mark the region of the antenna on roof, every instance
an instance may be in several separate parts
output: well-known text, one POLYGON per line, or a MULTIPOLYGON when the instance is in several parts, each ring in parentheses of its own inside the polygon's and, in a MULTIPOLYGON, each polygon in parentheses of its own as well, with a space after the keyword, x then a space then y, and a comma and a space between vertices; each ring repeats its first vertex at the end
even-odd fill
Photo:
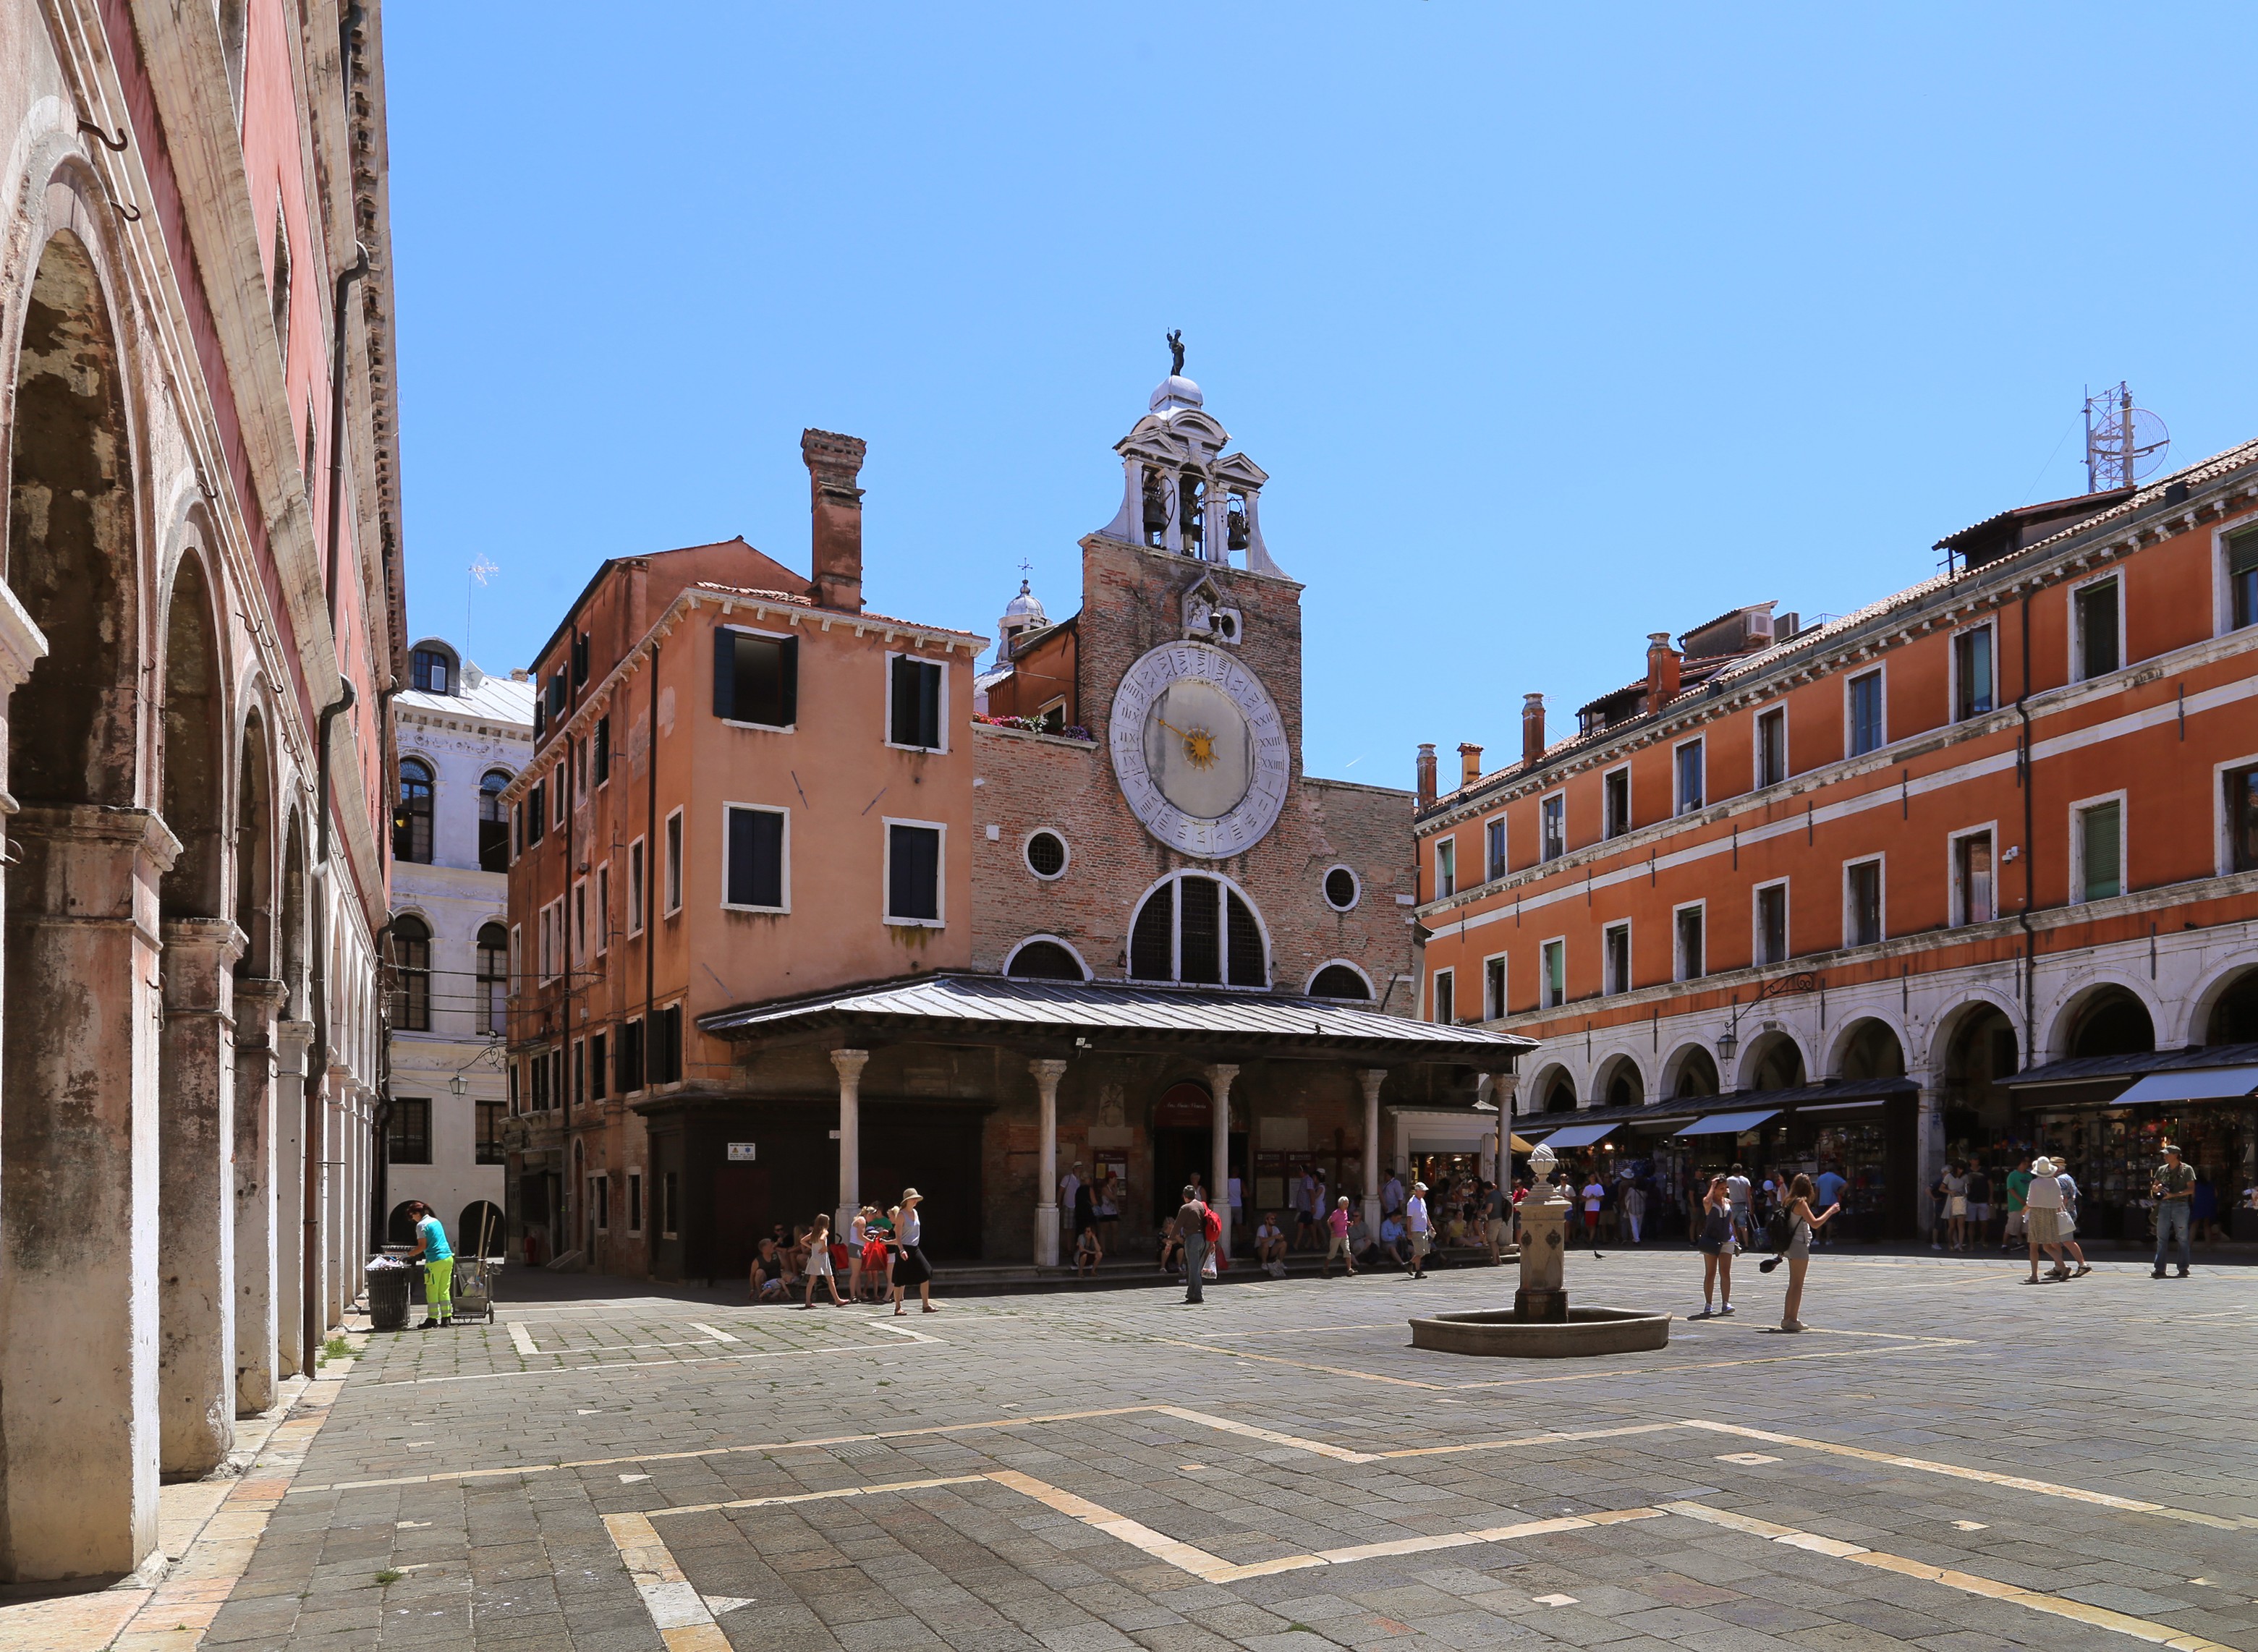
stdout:
POLYGON ((2085 447, 2089 493, 2129 487, 2154 474, 2162 465, 2169 446, 2169 433, 2162 421, 2150 412, 2134 407, 2126 380, 2097 394, 2088 394, 2084 405, 2085 447))

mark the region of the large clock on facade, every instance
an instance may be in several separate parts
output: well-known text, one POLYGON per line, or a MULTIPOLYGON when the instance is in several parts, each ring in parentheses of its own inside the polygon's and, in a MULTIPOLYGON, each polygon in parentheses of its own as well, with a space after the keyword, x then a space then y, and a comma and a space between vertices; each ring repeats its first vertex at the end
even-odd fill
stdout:
POLYGON ((1228 652, 1206 643, 1188 642, 1166 644, 1143 656, 1125 674, 1113 701, 1108 738, 1118 781, 1133 811, 1156 839, 1189 855, 1223 859, 1249 848, 1268 832, 1282 807, 1289 775, 1289 756, 1283 721, 1259 679, 1228 652))

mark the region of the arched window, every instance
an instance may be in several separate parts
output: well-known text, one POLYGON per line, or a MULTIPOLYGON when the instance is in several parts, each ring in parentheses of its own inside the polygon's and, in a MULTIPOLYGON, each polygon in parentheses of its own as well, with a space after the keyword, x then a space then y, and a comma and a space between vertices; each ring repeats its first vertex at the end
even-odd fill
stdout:
POLYGON ((1022 943, 1012 955, 1005 973, 1012 978, 1078 982, 1085 980, 1084 972, 1072 953, 1065 947, 1053 940, 1035 939, 1022 943))
POLYGON ((430 1030, 430 930, 422 919, 411 914, 397 918, 393 924, 393 939, 397 981, 394 1022, 396 1028, 411 1031, 430 1030))
POLYGON ((1319 970, 1310 984, 1310 994, 1314 996, 1365 1002, 1369 1000, 1370 993, 1362 977, 1346 964, 1328 964, 1319 970))
POLYGON ((451 650, 438 643, 427 642, 415 646, 411 655, 411 678, 414 690, 444 695, 454 693, 457 674, 455 657, 451 650))
POLYGON ((428 865, 432 860, 432 812, 434 778, 430 767, 419 758, 402 758, 400 766, 400 796, 394 820, 394 860, 428 865))
POLYGON ((503 872, 508 870, 508 810, 501 797, 514 777, 506 770, 490 769, 481 777, 479 804, 480 869, 489 872, 503 872))
POLYGON ((1232 886, 1215 877, 1184 873, 1173 876, 1148 892, 1132 925, 1128 974, 1133 979, 1262 988, 1269 982, 1263 930, 1250 904, 1232 886))
POLYGON ((1541 1111, 1548 1114, 1573 1112, 1577 1106, 1573 1082, 1565 1072, 1556 1072, 1544 1091, 1541 1111))
POLYGON ((508 934, 503 924, 491 921, 481 927, 477 937, 477 968, 479 1022, 478 1032, 500 1035, 505 1032, 505 1005, 508 989, 508 934))
POLYGON ((2147 1009, 2137 997, 2123 988, 2111 987, 2096 995, 2079 1012, 2070 1040, 2070 1055, 2074 1058, 2120 1055, 2150 1052, 2155 1048, 2153 1023, 2147 1009))

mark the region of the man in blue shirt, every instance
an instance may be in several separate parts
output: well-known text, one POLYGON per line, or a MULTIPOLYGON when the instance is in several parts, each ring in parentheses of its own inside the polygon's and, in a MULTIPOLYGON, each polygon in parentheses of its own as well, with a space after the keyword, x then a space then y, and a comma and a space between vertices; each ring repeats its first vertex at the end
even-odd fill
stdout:
POLYGON ((409 1259, 423 1263, 427 1317, 416 1329, 422 1330, 451 1325, 451 1277, 454 1258, 443 1225, 422 1201, 411 1201, 408 1210, 415 1225, 417 1244, 409 1259))
MULTIPOLYGON (((1816 1181, 1819 1207, 1822 1209, 1840 1203, 1849 1183, 1831 1165, 1821 1171, 1816 1181)), ((1831 1244, 1833 1240, 1824 1229, 1816 1236, 1818 1243, 1831 1244)))

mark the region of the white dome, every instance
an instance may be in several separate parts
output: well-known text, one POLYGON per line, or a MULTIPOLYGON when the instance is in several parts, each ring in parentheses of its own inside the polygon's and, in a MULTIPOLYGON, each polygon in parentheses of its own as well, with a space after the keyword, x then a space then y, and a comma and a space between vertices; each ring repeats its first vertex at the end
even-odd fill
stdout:
POLYGON ((1032 595, 1030 580, 1023 578, 1019 593, 1007 603, 1003 618, 1007 626, 1016 620, 1024 620, 1037 625, 1047 624, 1047 613, 1040 600, 1032 595))
POLYGON ((1148 405, 1151 411, 1156 413, 1181 408, 1201 408, 1204 405, 1204 394, 1196 383, 1180 374, 1172 374, 1155 389, 1148 405))

